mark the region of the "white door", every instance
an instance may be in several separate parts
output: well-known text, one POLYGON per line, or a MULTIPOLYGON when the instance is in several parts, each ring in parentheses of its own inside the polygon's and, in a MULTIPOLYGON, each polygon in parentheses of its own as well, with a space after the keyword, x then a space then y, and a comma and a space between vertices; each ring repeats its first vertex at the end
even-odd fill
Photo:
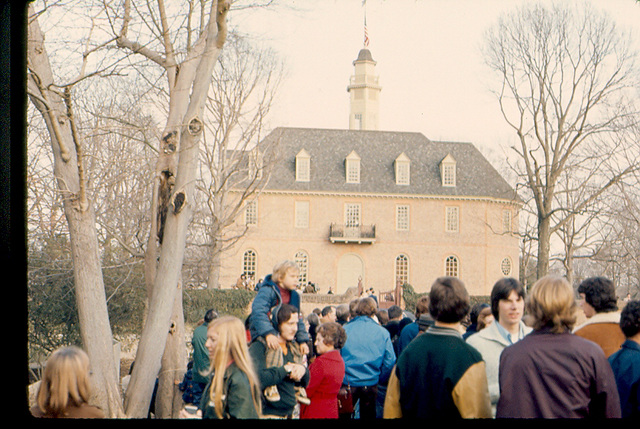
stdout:
POLYGON ((336 293, 340 294, 345 293, 348 288, 353 287, 357 288, 360 280, 364 286, 364 264, 361 258, 357 254, 349 253, 342 256, 338 262, 337 285, 336 289, 337 289, 336 293))

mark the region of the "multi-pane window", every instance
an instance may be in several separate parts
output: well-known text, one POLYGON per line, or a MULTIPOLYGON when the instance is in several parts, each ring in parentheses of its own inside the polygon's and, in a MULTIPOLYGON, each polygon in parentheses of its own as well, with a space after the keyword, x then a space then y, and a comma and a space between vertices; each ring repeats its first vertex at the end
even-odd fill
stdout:
POLYGON ((295 228, 309 228, 309 201, 295 201, 295 228))
POLYGON ((452 255, 452 256, 447 257, 445 261, 445 275, 449 277, 458 277, 459 269, 459 263, 457 257, 456 257, 452 255))
POLYGON ((309 258, 306 252, 302 251, 298 251, 295 255, 295 261, 299 268, 299 272, 298 283, 299 286, 305 286, 308 281, 308 268, 309 258))
POLYGON ((512 264, 510 258, 507 257, 502 260, 501 265, 501 271, 504 276, 509 276, 511 273, 512 268, 512 264))
POLYGON ((355 151, 352 151, 347 157, 345 161, 346 179, 346 183, 360 183, 360 158, 355 151))
POLYGON ((445 232, 459 232, 459 208, 455 206, 447 206, 445 216, 445 232))
POLYGON ((305 182, 310 182, 310 157, 308 153, 303 149, 296 155, 296 181, 305 182))
POLYGON ((443 186, 455 186, 456 184, 456 177, 455 164, 445 164, 442 168, 442 172, 443 176, 442 178, 443 182, 443 186))
POLYGON ((398 284, 402 285, 409 282, 409 264, 408 257, 402 253, 401 255, 397 256, 395 260, 395 273, 396 285, 398 284))
POLYGON ((246 250, 243 255, 243 273, 247 276, 251 276, 255 277, 256 272, 257 258, 256 252, 252 250, 246 250))
POLYGON ((409 205, 396 205, 396 231, 409 231, 409 205))
POLYGON ((360 227, 361 208, 360 204, 354 203, 347 203, 345 206, 345 227, 360 227))
POLYGON ((395 161, 395 165, 396 185, 410 185, 410 159, 403 152, 395 161))
POLYGON ((248 225, 257 225, 257 218, 258 220, 257 211, 257 202, 258 201, 254 200, 246 203, 245 210, 245 224, 248 225))
POLYGON ((512 212, 509 210, 504 210, 503 213, 502 221, 502 225, 503 233, 507 234, 512 232, 512 212))

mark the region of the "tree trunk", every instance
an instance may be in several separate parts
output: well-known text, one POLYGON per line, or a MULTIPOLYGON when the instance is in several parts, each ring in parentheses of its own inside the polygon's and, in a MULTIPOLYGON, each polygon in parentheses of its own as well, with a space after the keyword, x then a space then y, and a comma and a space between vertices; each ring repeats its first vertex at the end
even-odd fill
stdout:
MULTIPOLYGON (((159 262, 149 304, 149 310, 138 347, 136 359, 140 364, 135 365, 125 400, 126 413, 131 417, 143 418, 147 415, 156 377, 160 372, 164 351, 167 344, 167 333, 170 329, 175 300, 180 295, 175 292, 180 283, 187 231, 193 213, 194 191, 199 158, 199 145, 204 126, 202 121, 204 106, 214 67, 226 38, 226 15, 230 4, 225 1, 213 2, 207 29, 206 43, 203 53, 191 63, 182 65, 180 74, 189 74, 188 68, 196 66, 187 109, 177 130, 179 141, 179 160, 174 184, 171 190, 162 232, 162 242, 159 262)), ((170 118, 179 114, 174 111, 176 105, 170 105, 170 118)))
POLYGON ((537 280, 547 275, 549 270, 550 237, 551 218, 548 216, 539 215, 538 230, 538 242, 537 265, 537 280))
POLYGON ((187 367, 185 333, 182 299, 182 288, 180 283, 177 292, 173 310, 171 327, 168 334, 167 342, 162 359, 162 367, 159 377, 159 384, 155 407, 156 413, 156 417, 161 419, 174 418, 178 418, 178 415, 183 405, 182 397, 182 393, 177 386, 182 380, 187 367))
POLYGON ((28 27, 29 42, 28 47, 28 93, 30 99, 43 116, 50 134, 54 158, 54 172, 63 201, 65 216, 67 221, 73 258, 74 282, 80 328, 83 343, 91 362, 94 401, 109 417, 123 417, 123 412, 119 384, 116 375, 117 364, 114 359, 112 337, 107 308, 98 245, 95 214, 91 203, 84 193, 84 184, 81 175, 82 161, 78 155, 79 141, 74 140, 72 125, 62 94, 53 90, 53 75, 44 43, 44 38, 37 19, 31 19, 34 14, 33 6, 29 5, 30 21, 28 27))
POLYGON ((207 288, 211 290, 212 289, 220 289, 220 278, 221 256, 220 241, 215 238, 212 238, 211 255, 209 262, 210 262, 208 275, 207 282, 207 288))

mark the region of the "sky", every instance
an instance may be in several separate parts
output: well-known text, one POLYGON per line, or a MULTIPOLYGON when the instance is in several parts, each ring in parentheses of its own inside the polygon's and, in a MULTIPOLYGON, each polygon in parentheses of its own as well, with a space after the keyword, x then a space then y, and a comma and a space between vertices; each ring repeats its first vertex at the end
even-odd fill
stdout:
MULTIPOLYGON (((269 126, 348 129, 349 108, 348 81, 354 72, 353 63, 363 46, 365 14, 371 52, 382 87, 380 102, 379 130, 419 132, 432 140, 474 143, 489 158, 500 157, 506 147, 515 142, 513 132, 506 126, 496 99, 490 92, 491 72, 484 64, 480 49, 486 29, 497 21, 500 14, 530 0, 367 0, 364 6, 362 0, 287 0, 288 8, 271 8, 229 13, 229 23, 272 48, 286 61, 288 70, 269 118, 269 126)), ((640 47, 640 4, 634 0, 591 0, 594 7, 607 11, 620 27, 633 31, 640 47)))

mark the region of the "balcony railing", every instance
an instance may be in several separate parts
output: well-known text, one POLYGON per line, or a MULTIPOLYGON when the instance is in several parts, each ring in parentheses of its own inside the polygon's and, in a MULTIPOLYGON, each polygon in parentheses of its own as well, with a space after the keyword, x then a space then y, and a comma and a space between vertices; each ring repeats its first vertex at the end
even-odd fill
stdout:
POLYGON ((330 227, 329 238, 332 243, 346 243, 369 244, 374 243, 376 238, 375 225, 366 225, 350 226, 338 224, 331 224, 330 227))

